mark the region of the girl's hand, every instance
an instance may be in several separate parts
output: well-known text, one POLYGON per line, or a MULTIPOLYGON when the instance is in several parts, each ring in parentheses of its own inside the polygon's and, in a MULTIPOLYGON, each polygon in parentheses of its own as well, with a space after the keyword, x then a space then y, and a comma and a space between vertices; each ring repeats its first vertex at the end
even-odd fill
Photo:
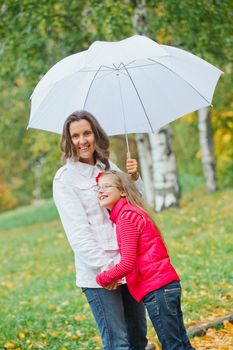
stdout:
POLYGON ((105 287, 105 289, 110 290, 116 290, 117 289, 120 284, 121 286, 121 280, 117 280, 119 281, 114 282, 111 284, 105 287))
POLYGON ((138 164, 136 159, 127 159, 126 162, 126 168, 129 175, 131 175, 132 180, 136 181, 137 180, 139 176, 138 169, 138 164))

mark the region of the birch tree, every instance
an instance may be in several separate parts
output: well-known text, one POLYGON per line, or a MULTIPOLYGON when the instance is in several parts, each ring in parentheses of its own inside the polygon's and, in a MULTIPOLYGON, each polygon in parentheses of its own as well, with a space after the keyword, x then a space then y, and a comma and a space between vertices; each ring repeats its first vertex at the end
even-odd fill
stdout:
POLYGON ((152 162, 151 151, 148 136, 147 134, 138 133, 140 134, 136 134, 136 140, 139 159, 140 163, 141 173, 143 179, 145 196, 147 202, 152 208, 154 205, 154 198, 153 177, 153 167, 152 162))
MULTIPOLYGON (((217 1, 207 2, 203 0, 199 1, 193 7, 193 0, 179 1, 173 0, 158 2, 155 6, 160 9, 159 15, 156 21, 150 22, 151 25, 150 30, 157 30, 164 37, 170 38, 165 44, 179 47, 191 52, 219 67, 225 71, 232 59, 232 22, 232 17, 230 9, 232 6, 232 1, 228 0, 221 2, 221 9, 217 1)), ((198 111, 199 121, 198 125, 200 133, 199 137, 200 143, 202 163, 207 187, 211 192, 217 188, 214 163, 213 146, 214 143, 211 130, 211 122, 209 117, 208 110, 204 110, 198 111)))
MULTIPOLYGON (((143 134, 138 134, 136 139, 139 153, 139 158, 142 171, 142 175, 145 186, 146 198, 149 203, 152 204, 156 211, 160 211, 171 206, 178 206, 179 190, 176 168, 176 158, 174 152, 172 151, 171 136, 171 128, 168 126, 154 132, 154 134, 149 134, 149 142, 148 141, 148 136, 143 134), (147 155, 151 152, 151 156, 147 155)), ((142 0, 135 6, 133 21, 134 27, 137 33, 142 34, 147 34, 147 18, 146 1, 142 0)))
MULTIPOLYGON (((154 206, 154 199, 153 176, 153 171, 151 153, 150 145, 148 135, 139 132, 136 136, 136 140, 138 152, 141 171, 142 176, 144 184, 145 194, 145 198, 149 205, 154 206)), ((147 12, 146 11, 146 0, 140 0, 134 8, 134 13, 132 18, 133 26, 135 33, 142 35, 145 35, 147 30, 146 25, 147 12)))
POLYGON ((215 172, 214 148, 210 118, 210 110, 207 106, 207 108, 203 108, 198 111, 198 119, 199 139, 201 151, 201 158, 203 169, 205 179, 207 188, 210 191, 215 191, 217 187, 216 183, 215 172))
POLYGON ((154 201, 154 205, 157 212, 169 207, 174 206, 178 206, 179 191, 179 187, 177 178, 176 159, 175 155, 172 149, 172 136, 171 127, 168 125, 156 131, 154 134, 149 134, 150 141, 152 153, 153 176, 155 193, 154 201))

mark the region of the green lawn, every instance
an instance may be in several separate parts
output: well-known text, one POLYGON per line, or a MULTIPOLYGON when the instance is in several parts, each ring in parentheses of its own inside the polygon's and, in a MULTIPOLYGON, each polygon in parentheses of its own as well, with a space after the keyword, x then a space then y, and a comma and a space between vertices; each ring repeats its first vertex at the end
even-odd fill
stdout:
MULTIPOLYGON (((89 350, 96 350, 101 348, 99 337, 86 301, 79 289, 75 287, 75 277, 73 255, 59 222, 57 213, 51 200, 39 206, 25 207, 0 215, 0 257, 1 261, 0 286, 0 349, 31 349, 72 350, 76 349, 89 350)), ((177 269, 182 280, 183 292, 183 310, 187 326, 191 326, 213 318, 223 316, 232 312, 233 304, 232 277, 233 255, 232 230, 233 190, 221 191, 208 195, 202 187, 184 194, 180 209, 171 209, 155 216, 156 221, 163 232, 173 263, 177 269)))

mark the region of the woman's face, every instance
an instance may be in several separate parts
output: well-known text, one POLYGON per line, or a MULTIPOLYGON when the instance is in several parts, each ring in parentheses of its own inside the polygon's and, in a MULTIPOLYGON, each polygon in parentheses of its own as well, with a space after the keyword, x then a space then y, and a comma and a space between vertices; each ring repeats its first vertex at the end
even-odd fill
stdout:
POLYGON ((87 120, 83 119, 79 121, 75 121, 70 124, 69 130, 71 138, 73 143, 76 148, 79 155, 79 159, 81 162, 94 165, 94 159, 93 155, 95 150, 96 145, 95 141, 95 137, 90 124, 87 120))
POLYGON ((124 192, 118 187, 114 181, 114 177, 110 175, 105 175, 107 176, 100 177, 98 183, 99 188, 97 196, 100 206, 110 210, 112 210, 112 209, 116 203, 120 200, 123 195, 124 197, 124 192))

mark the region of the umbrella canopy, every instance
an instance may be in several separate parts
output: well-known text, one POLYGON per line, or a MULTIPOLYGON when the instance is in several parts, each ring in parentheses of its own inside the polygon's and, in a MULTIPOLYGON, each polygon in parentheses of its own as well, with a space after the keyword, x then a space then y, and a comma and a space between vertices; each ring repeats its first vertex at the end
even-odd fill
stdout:
POLYGON ((31 112, 28 127, 50 131, 61 134, 65 119, 76 110, 87 110, 95 116, 108 135, 124 134, 142 132, 151 132, 186 114, 207 106, 211 105, 214 92, 217 82, 222 72, 211 64, 192 54, 180 49, 171 46, 161 45, 146 37, 137 35, 118 42, 95 42, 85 51, 67 57, 53 66, 38 83, 31 97, 31 112))

